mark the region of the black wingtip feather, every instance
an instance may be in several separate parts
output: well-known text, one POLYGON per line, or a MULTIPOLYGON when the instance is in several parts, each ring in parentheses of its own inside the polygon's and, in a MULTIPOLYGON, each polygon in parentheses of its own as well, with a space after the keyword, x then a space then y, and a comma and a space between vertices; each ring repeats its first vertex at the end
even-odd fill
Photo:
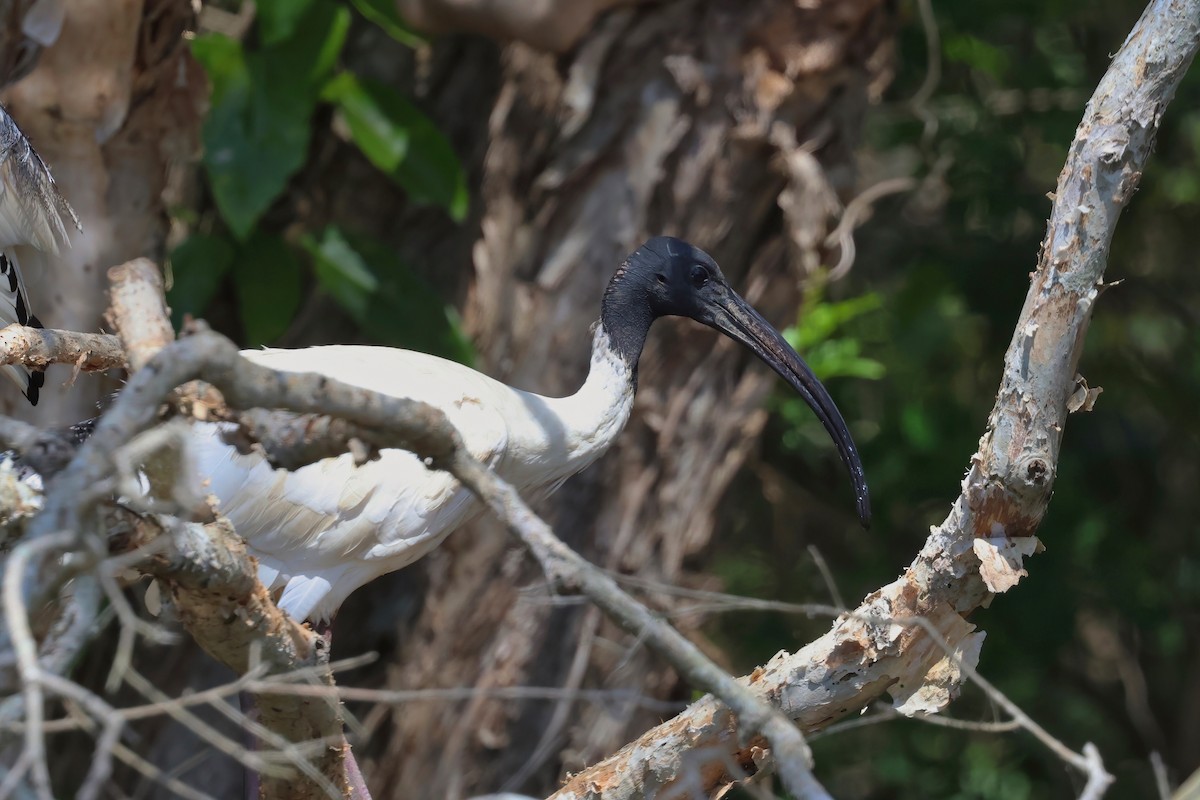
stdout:
POLYGON ((40 396, 40 390, 44 385, 45 375, 42 370, 31 370, 30 372, 26 391, 24 393, 31 405, 37 406, 40 396))
MULTIPOLYGON (((43 368, 35 370, 31 369, 26 390, 24 393, 31 405, 36 406, 40 398, 40 390, 44 386, 45 376, 43 368)), ((30 327, 37 328, 44 328, 44 326, 38 318, 34 315, 30 314, 26 324, 30 327)))

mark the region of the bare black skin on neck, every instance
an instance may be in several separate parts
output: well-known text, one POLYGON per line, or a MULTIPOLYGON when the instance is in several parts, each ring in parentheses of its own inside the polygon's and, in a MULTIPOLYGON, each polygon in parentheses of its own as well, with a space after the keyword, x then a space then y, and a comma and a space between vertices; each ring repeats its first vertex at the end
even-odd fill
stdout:
POLYGON ((698 299, 689 278, 693 265, 702 265, 710 275, 723 282, 724 278, 717 264, 707 253, 682 240, 671 237, 655 237, 643 244, 622 263, 608 285, 602 303, 601 324, 611 340, 614 351, 630 366, 636 382, 637 366, 650 327, 657 318, 664 316, 694 316, 698 299))
POLYGON ((865 528, 870 522, 870 503, 862 464, 845 422, 827 391, 781 335, 731 288, 711 256, 687 242, 669 237, 654 237, 637 249, 619 268, 607 287, 602 303, 601 324, 616 354, 628 364, 635 389, 637 380, 637 366, 650 326, 660 316, 684 316, 716 329, 747 347, 788 382, 808 403, 834 441, 854 485, 858 515, 865 528))

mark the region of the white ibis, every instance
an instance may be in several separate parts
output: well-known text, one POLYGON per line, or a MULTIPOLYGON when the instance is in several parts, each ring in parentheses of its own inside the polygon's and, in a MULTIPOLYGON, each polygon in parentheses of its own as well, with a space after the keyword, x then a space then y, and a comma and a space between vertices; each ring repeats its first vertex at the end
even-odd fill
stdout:
MULTIPOLYGON (((78 228, 79 222, 74 212, 60 193, 47 167, 8 113, 0 106, 0 328, 14 323, 41 328, 42 324, 31 311, 17 256, 18 248, 31 248, 53 256, 69 242, 64 216, 78 228)), ((18 385, 31 404, 37 405, 45 373, 20 365, 3 365, 4 374, 18 385)))
MULTIPOLYGON (((526 495, 551 490, 596 460, 614 442, 629 418, 636 389, 638 360, 652 322, 661 316, 685 316, 714 328, 744 344, 802 395, 832 437, 853 482, 859 518, 865 527, 870 517, 868 491, 856 446, 833 400, 805 363, 769 323, 732 290, 713 259, 698 248, 675 238, 659 237, 646 242, 620 266, 604 293, 600 322, 595 328, 589 376, 576 394, 561 398, 545 397, 508 386, 460 364, 417 352, 371 346, 326 346, 303 349, 245 351, 255 363, 285 371, 315 372, 378 392, 420 400, 440 407, 457 427, 471 453, 526 495)), ((283 589, 277 604, 297 620, 327 621, 351 592, 377 577, 417 561, 482 510, 471 494, 447 473, 427 470, 418 458, 403 450, 384 450, 378 459, 356 467, 349 454, 324 460, 292 472, 272 468, 260 453, 242 454, 224 440, 222 424, 205 423, 190 443, 191 463, 258 561, 260 579, 271 590, 283 589)))

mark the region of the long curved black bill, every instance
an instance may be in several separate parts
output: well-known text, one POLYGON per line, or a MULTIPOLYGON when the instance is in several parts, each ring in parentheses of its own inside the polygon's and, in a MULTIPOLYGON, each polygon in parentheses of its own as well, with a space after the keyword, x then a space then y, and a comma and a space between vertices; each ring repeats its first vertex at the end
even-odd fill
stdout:
POLYGON ((848 471, 854 488, 858 516, 864 528, 869 528, 871 514, 869 494, 863 466, 855 444, 844 420, 830 395, 808 366, 777 330, 735 292, 729 289, 721 300, 709 304, 710 318, 700 320, 746 346, 790 384, 807 402, 834 441, 842 461, 848 471))

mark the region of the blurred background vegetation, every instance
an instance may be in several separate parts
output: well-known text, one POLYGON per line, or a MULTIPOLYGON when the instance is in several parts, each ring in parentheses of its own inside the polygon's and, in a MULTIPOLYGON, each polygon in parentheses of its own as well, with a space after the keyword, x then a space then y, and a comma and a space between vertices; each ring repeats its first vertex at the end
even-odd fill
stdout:
MULTIPOLYGON (((886 101, 868 116, 862 186, 881 165, 914 164, 912 176, 929 180, 914 194, 883 199, 857 235, 858 259, 848 280, 829 288, 833 297, 874 298, 835 331, 862 369, 821 364, 832 374, 845 370, 873 380, 833 380, 835 394, 854 423, 871 481, 878 521, 866 536, 829 537, 808 511, 790 508, 786 497, 838 497, 818 425, 781 398, 756 468, 743 474, 710 568, 725 577, 729 591, 802 602, 829 599, 805 546, 815 544, 831 564, 841 592, 852 600, 891 580, 917 549, 928 526, 942 522, 994 401, 1002 358, 1034 268, 1055 182, 1087 98, 1144 6, 1142 2, 934 2, 943 74, 920 115, 908 104, 926 78, 926 38, 913 5, 899 37, 898 74, 886 101)), ((1105 388, 1093 411, 1069 419, 1051 507, 1038 533, 1047 550, 1027 563, 1031 576, 971 620, 988 633, 979 666, 984 674, 1063 741, 1097 743, 1117 780, 1110 797, 1155 797, 1149 754, 1158 751, 1179 781, 1200 764, 1200 494, 1196 493, 1200 390, 1200 285, 1195 244, 1200 181, 1200 72, 1193 68, 1167 113, 1141 189, 1118 226, 1106 283, 1088 337, 1080 370, 1091 385, 1105 388)), ((968 734, 907 720, 854 730, 814 744, 830 790, 838 797, 1044 798, 1074 796, 1078 778, 1026 735, 968 734)), ((740 615, 717 623, 723 644, 743 668, 768 658, 786 641, 808 641, 824 630, 825 621, 740 615)), ((969 689, 948 713, 963 719, 993 719, 993 710, 977 690, 969 689)))
MULTIPOLYGON (((935 2, 931 29, 914 2, 902 2, 894 80, 882 103, 869 111, 858 161, 860 190, 897 175, 916 178, 918 189, 881 199, 856 235, 857 260, 844 280, 812 279, 790 336, 832 388, 862 447, 877 511, 872 531, 847 535, 844 481, 820 426, 797 400, 779 393, 762 446, 724 501, 715 545, 696 567, 718 575, 731 593, 798 602, 830 600, 809 546, 819 549, 848 602, 893 579, 916 553, 929 526, 943 520, 993 403, 1001 360, 1033 271, 1055 180, 1089 94, 1144 6, 1139 0, 935 2), (927 54, 931 34, 938 52, 934 75, 927 54)), ((1156 153, 1116 237, 1105 291, 1090 331, 1080 372, 1104 392, 1092 412, 1071 417, 1050 511, 1039 532, 1047 551, 1028 562, 1030 577, 971 620, 987 632, 980 670, 1043 725, 1074 747, 1093 740, 1118 780, 1109 797, 1154 797, 1150 753, 1161 753, 1177 782, 1200 765, 1200 504, 1195 409, 1200 403, 1200 278, 1193 239, 1200 228, 1200 71, 1193 70, 1164 119, 1156 153)), ((203 131, 205 187, 196 208, 181 209, 171 260, 174 311, 202 315, 246 345, 309 343, 316 317, 322 335, 417 348, 470 362, 471 348, 457 321, 461 281, 402 245, 354 229, 353 216, 331 210, 308 176, 334 169, 347 154, 390 177, 405 205, 442 226, 463 222, 475 197, 450 140, 415 102, 343 51, 349 38, 368 43, 383 35, 418 50, 423 45, 384 1, 262 0, 253 36, 202 33, 191 46, 213 83, 213 100, 203 131), (314 142, 313 131, 332 126, 339 140, 314 142)), ((965 733, 902 719, 826 737, 815 743, 819 775, 838 798, 936 797, 1016 800, 1072 796, 1078 778, 1025 734, 965 733)), ((706 628, 739 673, 821 634, 827 620, 741 611, 713 618, 706 628)), ((948 713, 962 719, 991 720, 996 711, 970 687, 948 713)))

